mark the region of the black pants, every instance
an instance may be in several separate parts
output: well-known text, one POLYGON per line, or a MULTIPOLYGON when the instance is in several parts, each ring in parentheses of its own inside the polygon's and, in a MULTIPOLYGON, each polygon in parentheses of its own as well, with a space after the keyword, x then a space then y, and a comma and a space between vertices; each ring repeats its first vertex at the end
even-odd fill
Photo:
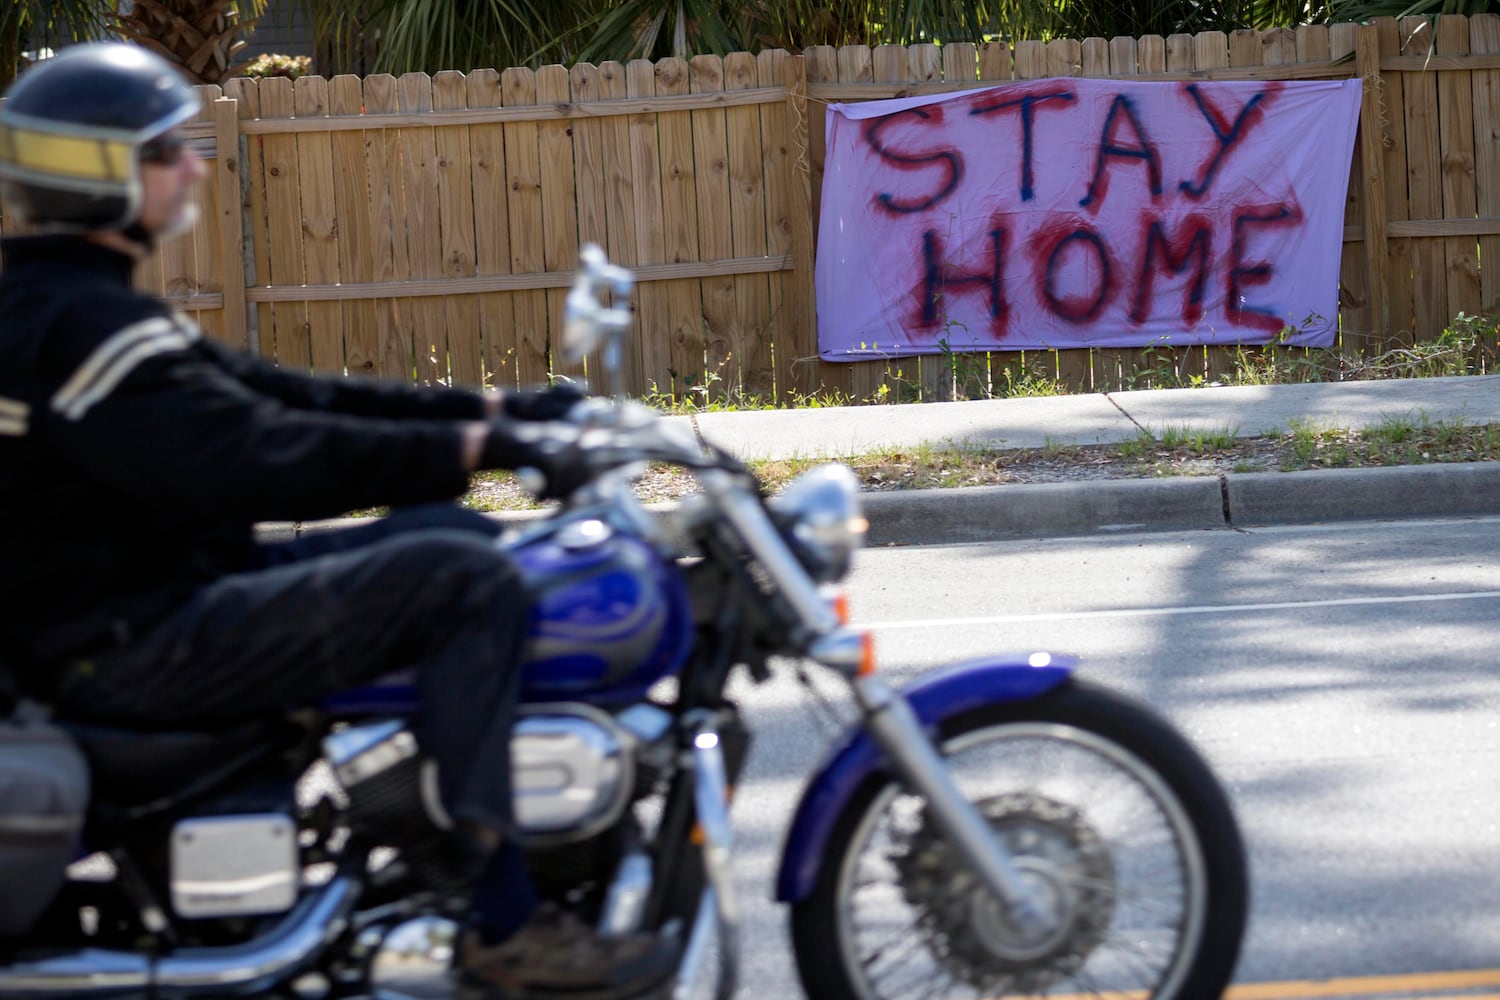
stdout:
POLYGON ((509 737, 515 713, 519 653, 525 634, 529 601, 510 558, 493 543, 499 527, 482 515, 442 504, 404 510, 369 525, 259 546, 255 569, 221 578, 199 590, 173 615, 137 639, 66 667, 56 702, 60 716, 123 725, 198 727, 314 706, 319 698, 413 667, 422 705, 415 734, 436 764, 444 803, 454 817, 511 833, 509 737))

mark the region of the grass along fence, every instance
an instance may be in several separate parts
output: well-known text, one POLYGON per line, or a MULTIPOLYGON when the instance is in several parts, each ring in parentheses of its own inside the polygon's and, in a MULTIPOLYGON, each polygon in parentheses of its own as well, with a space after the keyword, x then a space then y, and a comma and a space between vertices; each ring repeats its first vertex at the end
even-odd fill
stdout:
POLYGON ((561 369, 550 353, 579 244, 596 241, 640 278, 626 382, 631 393, 746 395, 781 401, 825 389, 855 399, 995 391, 1040 376, 1083 390, 1128 387, 1166 363, 1179 379, 1214 378, 1237 361, 1234 348, 1160 348, 924 357, 840 364, 818 362, 813 309, 813 257, 826 104, 959 89, 1009 80, 1075 75, 1145 79, 1364 79, 1364 101, 1348 196, 1340 294, 1342 349, 1363 354, 1435 338, 1457 314, 1500 312, 1500 253, 1500 14, 1274 30, 1042 42, 827 48, 659 61, 391 76, 233 80, 222 90, 203 87, 204 113, 189 129, 214 170, 198 195, 203 216, 191 236, 165 245, 141 271, 139 281, 192 314, 208 333, 298 368, 462 384, 536 382, 561 369))

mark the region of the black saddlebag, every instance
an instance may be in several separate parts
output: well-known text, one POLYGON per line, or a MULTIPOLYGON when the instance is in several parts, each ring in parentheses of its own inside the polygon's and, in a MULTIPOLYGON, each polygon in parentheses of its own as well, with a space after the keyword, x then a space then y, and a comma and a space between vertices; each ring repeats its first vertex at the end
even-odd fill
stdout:
POLYGON ((65 882, 65 867, 75 859, 89 794, 89 773, 85 759, 73 740, 59 728, 41 721, 24 721, 0 716, 0 888, 0 938, 25 935, 65 882))

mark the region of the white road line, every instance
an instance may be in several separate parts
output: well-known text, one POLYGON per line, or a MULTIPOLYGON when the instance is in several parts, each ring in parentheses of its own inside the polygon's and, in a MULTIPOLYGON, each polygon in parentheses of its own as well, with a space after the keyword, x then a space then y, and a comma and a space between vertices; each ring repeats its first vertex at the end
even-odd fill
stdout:
POLYGON ((1166 617, 1196 615, 1225 615, 1269 611, 1298 610, 1422 603, 1433 603, 1500 599, 1500 591, 1381 597, 1358 597, 1339 599, 1222 605, 1073 611, 882 622, 854 622, 854 626, 872 630, 888 630, 1012 624, 1116 618, 1166 617))

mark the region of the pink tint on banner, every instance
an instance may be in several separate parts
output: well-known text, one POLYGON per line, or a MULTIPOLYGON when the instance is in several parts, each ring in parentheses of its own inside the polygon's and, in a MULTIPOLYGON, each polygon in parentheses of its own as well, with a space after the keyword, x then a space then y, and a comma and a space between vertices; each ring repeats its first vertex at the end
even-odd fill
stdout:
POLYGON ((1021 350, 1283 342, 1300 346, 1330 346, 1335 335, 1345 199, 1360 102, 1360 81, 1141 82, 1058 77, 939 96, 830 106, 816 269, 819 346, 823 360, 841 361, 957 350, 1021 350))

